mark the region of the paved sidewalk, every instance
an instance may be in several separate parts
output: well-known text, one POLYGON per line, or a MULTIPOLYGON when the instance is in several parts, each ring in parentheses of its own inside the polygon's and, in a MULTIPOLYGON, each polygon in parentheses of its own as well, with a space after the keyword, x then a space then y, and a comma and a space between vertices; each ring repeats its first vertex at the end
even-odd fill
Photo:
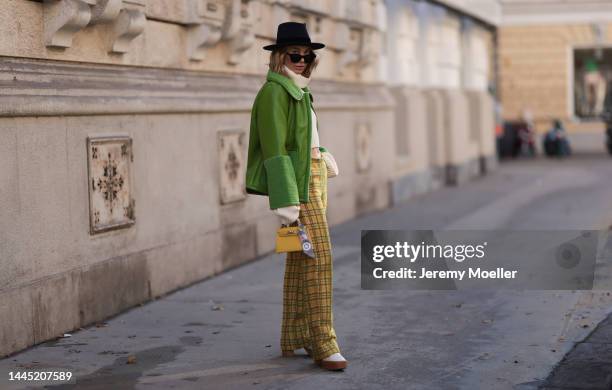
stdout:
MULTIPOLYGON (((587 155, 564 161, 523 161, 504 164, 497 173, 457 188, 447 188, 415 198, 392 210, 367 215, 332 228, 334 263, 334 319, 340 347, 350 364, 344 372, 326 372, 304 357, 281 358, 279 347, 284 256, 273 254, 116 316, 101 327, 91 326, 68 337, 42 344, 0 361, 0 376, 12 369, 65 367, 74 370, 79 384, 49 387, 55 389, 313 389, 534 389, 545 383, 557 385, 566 374, 575 379, 598 376, 575 362, 575 353, 597 352, 598 357, 593 366, 612 371, 609 344, 596 344, 591 337, 574 349, 610 312, 612 297, 604 291, 525 291, 369 291, 360 289, 360 229, 437 229, 446 228, 515 229, 558 229, 601 228, 612 223, 610 159, 602 155, 587 155), (553 368, 571 350, 567 360, 560 367, 571 371, 557 371, 547 380, 553 368)), ((594 334, 610 328, 604 323, 594 334)))

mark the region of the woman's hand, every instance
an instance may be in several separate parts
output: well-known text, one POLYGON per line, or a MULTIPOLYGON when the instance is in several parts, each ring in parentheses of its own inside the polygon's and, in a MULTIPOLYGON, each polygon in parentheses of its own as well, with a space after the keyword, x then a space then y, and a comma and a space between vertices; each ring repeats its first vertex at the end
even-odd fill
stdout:
POLYGON ((327 177, 330 178, 337 176, 339 172, 338 166, 333 156, 330 152, 326 151, 325 151, 321 153, 322 158, 324 161, 326 165, 327 169, 327 177))
POLYGON ((299 216, 300 206, 298 205, 291 205, 289 206, 283 207, 271 210, 281 219, 281 223, 287 225, 291 224, 297 220, 299 216))

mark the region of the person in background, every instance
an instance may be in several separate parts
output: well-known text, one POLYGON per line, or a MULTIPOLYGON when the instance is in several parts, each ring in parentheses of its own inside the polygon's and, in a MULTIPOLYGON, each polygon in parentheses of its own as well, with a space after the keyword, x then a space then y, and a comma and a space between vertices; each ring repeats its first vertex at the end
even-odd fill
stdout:
POLYGON ((523 123, 518 129, 518 134, 519 148, 518 152, 521 156, 534 157, 536 156, 535 139, 535 127, 533 115, 532 111, 528 108, 524 107, 522 111, 522 115, 523 123))
POLYGON ((552 127, 549 131, 545 133, 543 141, 543 147, 547 156, 553 156, 560 157, 569 156, 571 153, 570 145, 567 134, 560 119, 554 119, 552 127))

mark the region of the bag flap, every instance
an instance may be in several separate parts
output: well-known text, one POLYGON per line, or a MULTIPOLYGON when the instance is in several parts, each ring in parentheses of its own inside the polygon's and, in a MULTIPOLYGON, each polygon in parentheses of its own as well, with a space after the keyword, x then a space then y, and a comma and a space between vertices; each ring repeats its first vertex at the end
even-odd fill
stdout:
POLYGON ((297 236, 299 229, 299 227, 295 226, 297 227, 287 227, 279 228, 277 232, 277 235, 282 237, 287 236, 297 236))

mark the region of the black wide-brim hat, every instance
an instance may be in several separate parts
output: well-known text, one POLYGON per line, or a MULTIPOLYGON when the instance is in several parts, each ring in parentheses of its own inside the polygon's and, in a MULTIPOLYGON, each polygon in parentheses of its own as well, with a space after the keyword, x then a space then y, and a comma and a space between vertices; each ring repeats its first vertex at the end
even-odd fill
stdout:
POLYGON ((324 48, 326 46, 322 43, 312 42, 307 31, 305 23, 291 22, 286 22, 278 25, 276 43, 262 47, 266 50, 274 50, 285 46, 294 45, 307 46, 314 50, 324 48))

